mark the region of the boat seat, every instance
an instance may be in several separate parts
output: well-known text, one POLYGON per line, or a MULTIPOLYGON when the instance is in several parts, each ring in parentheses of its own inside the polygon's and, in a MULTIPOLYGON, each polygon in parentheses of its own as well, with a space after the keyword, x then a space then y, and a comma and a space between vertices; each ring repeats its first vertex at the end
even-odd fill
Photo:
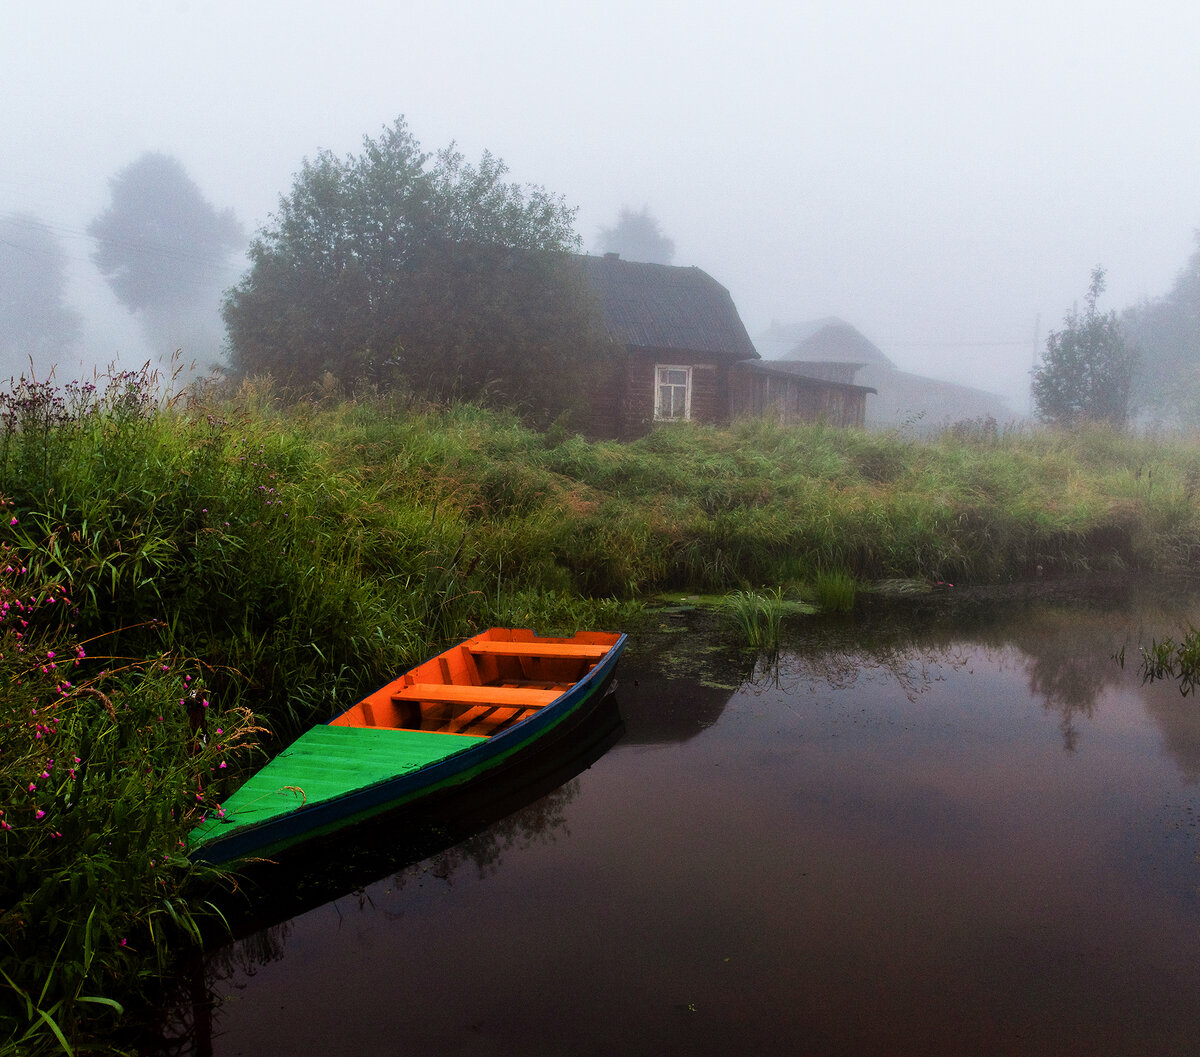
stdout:
POLYGON ((393 701, 422 701, 472 705, 485 704, 522 707, 541 707, 552 702, 561 696, 561 691, 521 687, 469 686, 448 684, 415 683, 401 688, 391 696, 393 701))
POLYGON ((445 728, 447 732, 487 736, 510 724, 516 719, 538 710, 529 706, 494 706, 485 704, 473 707, 448 722, 445 728))
POLYGON ((599 660, 605 656, 610 647, 596 644, 562 643, 545 643, 502 641, 480 641, 467 647, 469 652, 476 655, 599 660))

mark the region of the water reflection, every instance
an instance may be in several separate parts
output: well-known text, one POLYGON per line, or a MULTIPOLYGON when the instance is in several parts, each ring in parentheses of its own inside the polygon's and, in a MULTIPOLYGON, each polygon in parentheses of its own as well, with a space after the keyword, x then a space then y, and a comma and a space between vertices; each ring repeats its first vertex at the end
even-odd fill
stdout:
POLYGON ((1169 606, 1126 585, 1116 597, 969 601, 962 607, 888 608, 851 621, 799 625, 773 661, 735 649, 698 614, 684 618, 687 636, 670 627, 641 637, 623 659, 618 694, 628 736, 568 786, 459 843, 210 960, 205 986, 222 999, 212 1020, 211 1053, 706 1054, 800 1052, 810 1054, 1190 1054, 1200 1050, 1198 799, 1200 706, 1165 684, 1146 685, 1111 659, 1120 647, 1186 624, 1191 603, 1169 606))

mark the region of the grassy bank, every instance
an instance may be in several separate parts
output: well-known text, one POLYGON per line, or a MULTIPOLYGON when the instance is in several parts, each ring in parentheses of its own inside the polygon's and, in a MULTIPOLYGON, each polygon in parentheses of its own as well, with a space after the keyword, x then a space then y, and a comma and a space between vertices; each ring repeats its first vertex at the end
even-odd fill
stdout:
POLYGON ((4 549, 0 635, 0 1038, 31 1052, 120 1019, 113 1001, 131 994, 206 926, 181 839, 244 764, 449 641, 491 624, 532 626, 544 633, 626 625, 642 597, 664 590, 778 590, 789 598, 853 600, 855 582, 884 578, 978 583, 1109 567, 1160 569, 1191 564, 1197 534, 1194 492, 1200 480, 1200 451, 1182 443, 1097 432, 1001 434, 967 428, 928 442, 813 426, 784 428, 757 421, 722 430, 671 426, 632 444, 591 443, 561 431, 532 434, 511 417, 465 407, 437 411, 384 400, 328 400, 284 407, 267 388, 246 387, 231 400, 159 400, 147 375, 127 372, 92 387, 24 384, 0 399, 0 544, 4 549))

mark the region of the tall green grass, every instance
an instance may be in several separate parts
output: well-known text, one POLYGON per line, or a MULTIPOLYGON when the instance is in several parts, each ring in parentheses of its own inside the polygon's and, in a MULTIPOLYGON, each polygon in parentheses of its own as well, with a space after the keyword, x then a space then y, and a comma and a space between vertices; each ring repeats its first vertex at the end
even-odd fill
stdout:
POLYGON ((840 571, 823 571, 817 574, 813 591, 816 603, 823 610, 834 613, 845 613, 853 610, 857 586, 852 576, 840 571))
MULTIPOLYGON (((66 1049, 84 1025, 92 1032, 115 1025, 123 1011, 119 998, 137 994, 150 976, 171 966, 175 952, 198 943, 203 920, 219 916, 189 890, 196 870, 186 859, 185 833, 218 805, 240 756, 252 746, 257 727, 250 712, 208 696, 205 664, 166 651, 144 658, 112 655, 109 637, 81 639, 73 627, 79 608, 64 583, 44 580, 31 571, 22 548, 4 543, 0 562, 0 825, 0 1050, 21 1053, 66 1049)), ((10 504, 2 504, 6 522, 19 521, 10 504)))

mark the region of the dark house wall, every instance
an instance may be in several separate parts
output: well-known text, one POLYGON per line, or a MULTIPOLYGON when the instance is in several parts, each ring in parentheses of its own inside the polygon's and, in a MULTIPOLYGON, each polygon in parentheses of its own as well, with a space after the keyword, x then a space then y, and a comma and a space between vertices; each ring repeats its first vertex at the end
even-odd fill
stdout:
POLYGON ((619 423, 612 434, 623 439, 632 439, 649 431, 654 426, 655 390, 655 370, 658 365, 688 366, 692 367, 691 421, 714 424, 728 421, 730 412, 728 397, 728 367, 712 354, 701 354, 679 350, 630 350, 623 379, 619 382, 621 394, 619 423))

